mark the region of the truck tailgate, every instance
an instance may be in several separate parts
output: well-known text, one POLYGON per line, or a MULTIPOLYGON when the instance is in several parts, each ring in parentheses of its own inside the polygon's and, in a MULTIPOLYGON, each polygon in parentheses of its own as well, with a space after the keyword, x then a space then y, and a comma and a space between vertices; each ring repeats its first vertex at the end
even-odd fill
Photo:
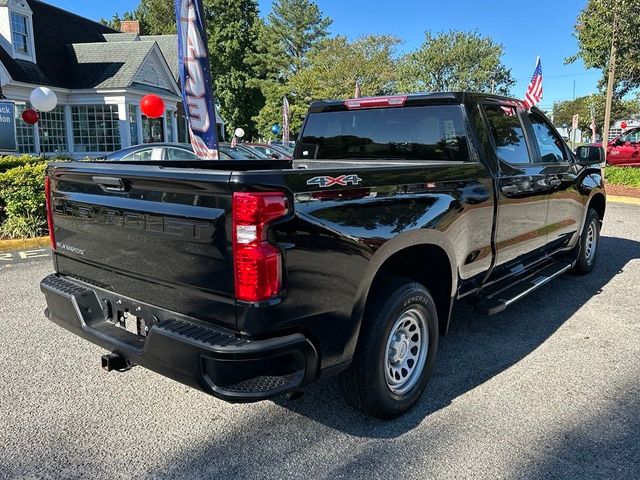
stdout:
POLYGON ((230 237, 231 223, 228 213, 231 209, 230 172, 221 170, 168 169, 156 166, 136 165, 102 165, 98 163, 73 162, 65 164, 52 164, 49 169, 55 238, 57 247, 54 256, 58 272, 112 290, 120 295, 212 322, 235 328, 235 309, 232 247, 230 237))

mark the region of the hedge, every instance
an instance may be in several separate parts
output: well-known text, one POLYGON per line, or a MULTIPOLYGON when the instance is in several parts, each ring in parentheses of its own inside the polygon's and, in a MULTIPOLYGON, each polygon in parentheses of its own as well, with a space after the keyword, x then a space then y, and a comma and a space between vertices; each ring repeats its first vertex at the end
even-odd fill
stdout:
POLYGON ((44 182, 46 163, 42 162, 34 162, 12 168, 0 173, 0 203, 2 204, 0 233, 3 237, 14 238, 26 238, 40 235, 46 232, 46 208, 44 190, 44 182))
POLYGON ((20 156, 8 156, 0 157, 0 173, 4 172, 13 168, 26 165, 30 165, 46 163, 47 159, 44 157, 37 157, 29 155, 22 155, 20 156))
POLYGON ((607 182, 613 185, 620 185, 636 187, 640 187, 640 168, 636 167, 618 167, 608 166, 605 171, 605 177, 607 182))

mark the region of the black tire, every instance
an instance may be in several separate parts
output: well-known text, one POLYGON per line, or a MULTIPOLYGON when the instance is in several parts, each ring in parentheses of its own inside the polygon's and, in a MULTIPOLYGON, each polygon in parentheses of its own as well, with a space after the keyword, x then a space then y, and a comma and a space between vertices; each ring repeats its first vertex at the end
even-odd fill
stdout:
POLYGON ((356 408, 371 416, 381 419, 393 419, 405 413, 418 401, 426 386, 435 362, 438 340, 438 315, 433 298, 424 286, 411 280, 393 277, 382 281, 383 288, 374 293, 374 298, 367 308, 353 362, 349 369, 341 374, 339 381, 348 402, 356 408), (400 377, 394 379, 392 371, 396 374, 404 375, 403 365, 413 368, 412 373, 406 377, 409 381, 403 386, 409 390, 404 391, 396 386, 390 386, 389 382, 402 381, 400 377), (419 344, 427 347, 424 358, 416 356, 412 367, 411 360, 414 350, 421 352, 419 344), (424 336, 423 328, 415 335, 416 325, 423 324, 429 336, 424 336), (389 352, 396 352, 396 366, 386 361, 392 362, 389 352), (390 350, 396 340, 399 348, 390 350), (407 330, 401 331, 393 327, 401 329, 408 324, 407 330), (398 334, 391 338, 392 330, 398 334), (419 342, 414 339, 419 336, 419 342), (401 319, 408 318, 407 322, 401 319))
POLYGON ((591 272, 596 264, 599 243, 601 223, 598 213, 594 209, 590 208, 587 213, 586 220, 580 240, 577 262, 574 268, 575 273, 583 275, 591 272))

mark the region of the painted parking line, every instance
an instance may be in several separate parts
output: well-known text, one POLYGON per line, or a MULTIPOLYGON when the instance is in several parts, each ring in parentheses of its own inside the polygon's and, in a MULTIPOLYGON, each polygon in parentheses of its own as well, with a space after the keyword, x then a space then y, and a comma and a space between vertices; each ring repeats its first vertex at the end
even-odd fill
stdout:
POLYGON ((46 248, 40 248, 38 249, 27 250, 10 252, 0 253, 0 265, 6 265, 20 263, 24 263, 44 258, 48 258, 50 255, 50 249, 46 248))

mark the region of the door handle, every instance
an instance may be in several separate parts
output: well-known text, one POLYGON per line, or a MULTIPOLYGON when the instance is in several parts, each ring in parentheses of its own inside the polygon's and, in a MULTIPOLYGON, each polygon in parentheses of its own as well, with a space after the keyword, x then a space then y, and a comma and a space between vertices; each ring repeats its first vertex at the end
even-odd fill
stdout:
POLYGON ((122 179, 117 177, 97 176, 93 176, 92 179, 94 182, 106 191, 113 192, 125 192, 127 189, 125 183, 122 179))
POLYGON ((557 187, 561 185, 562 185, 562 180, 558 178, 552 178, 551 180, 550 178, 549 185, 552 187, 557 187))
POLYGON ((505 194, 508 195, 517 193, 520 189, 514 184, 506 184, 501 187, 501 191, 505 194))

